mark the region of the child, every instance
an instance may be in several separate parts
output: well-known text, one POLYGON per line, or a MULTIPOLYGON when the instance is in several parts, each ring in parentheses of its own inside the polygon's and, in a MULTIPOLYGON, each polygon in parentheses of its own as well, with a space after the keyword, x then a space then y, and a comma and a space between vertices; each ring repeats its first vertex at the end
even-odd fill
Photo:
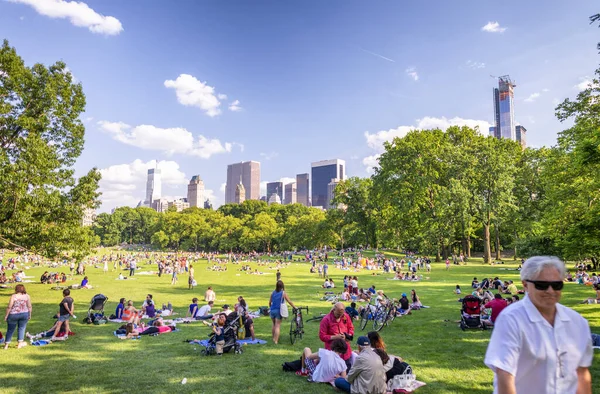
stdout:
POLYGON ((460 285, 458 285, 457 283, 456 288, 454 291, 455 294, 459 295, 461 294, 461 290, 460 285))
POLYGON ((216 352, 218 356, 222 356, 223 352, 223 348, 225 343, 224 336, 224 326, 226 318, 225 315, 220 315, 216 324, 212 328, 215 335, 216 347, 216 352))

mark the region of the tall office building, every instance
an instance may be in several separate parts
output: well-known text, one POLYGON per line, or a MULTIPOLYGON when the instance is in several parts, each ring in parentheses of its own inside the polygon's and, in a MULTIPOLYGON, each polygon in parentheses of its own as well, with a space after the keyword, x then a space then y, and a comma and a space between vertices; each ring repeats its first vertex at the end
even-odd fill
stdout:
POLYGON ((309 199, 310 194, 309 193, 309 189, 310 185, 309 180, 309 176, 308 172, 303 174, 297 174, 296 179, 296 202, 308 207, 310 206, 309 199))
POLYGON ((328 184, 334 179, 345 180, 345 160, 334 159, 332 160, 328 160, 311 163, 312 192, 311 190, 312 200, 312 206, 325 208, 329 205, 327 200, 328 194, 328 184))
POLYGON ((283 195, 284 191, 283 182, 268 182, 266 186, 266 195, 268 202, 273 194, 277 194, 279 197, 280 204, 283 200, 283 195))
POLYGON ((244 200, 258 200, 260 197, 260 163, 255 161, 247 161, 228 165, 227 170, 227 179, 225 193, 225 203, 234 203, 236 199, 235 197, 237 185, 241 182, 244 187, 245 193, 244 200))
POLYGON ((339 179, 335 178, 337 179, 333 179, 328 183, 327 190, 327 202, 325 208, 326 209, 335 209, 336 205, 331 202, 333 199, 335 195, 335 189, 339 183, 339 179))
POLYGON ((494 101, 494 114, 495 126, 493 132, 495 138, 506 138, 515 141, 516 139, 516 132, 514 116, 514 88, 517 85, 512 81, 508 75, 498 77, 499 87, 494 89, 493 93, 494 101))
POLYGON ((152 203, 156 200, 161 198, 162 189, 161 188, 161 170, 157 168, 153 169, 149 169, 148 172, 146 191, 146 196, 145 205, 152 208, 152 203))
POLYGON ((284 204, 293 204, 297 202, 297 187, 295 182, 293 182, 285 185, 284 190, 285 188, 285 195, 284 204))
POLYGON ((188 185, 187 197, 187 201, 190 207, 195 207, 202 208, 204 200, 204 184, 202 180, 199 175, 194 175, 191 179, 188 185))
POLYGON ((235 194, 233 203, 239 204, 243 203, 245 200, 246 193, 245 188, 242 183, 238 183, 236 186, 235 194))
POLYGON ((526 128, 521 125, 517 125, 516 128, 516 139, 521 145, 524 150, 526 147, 526 135, 527 131, 526 128))

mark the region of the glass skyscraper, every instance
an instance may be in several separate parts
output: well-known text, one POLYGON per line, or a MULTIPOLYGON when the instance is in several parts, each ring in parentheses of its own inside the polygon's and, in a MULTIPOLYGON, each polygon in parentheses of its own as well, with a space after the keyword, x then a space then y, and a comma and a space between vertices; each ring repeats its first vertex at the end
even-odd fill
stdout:
POLYGON ((498 77, 499 83, 499 87, 494 89, 494 114, 495 126, 493 131, 496 138, 507 138, 512 140, 516 140, 516 130, 514 116, 514 88, 516 85, 507 74, 506 76, 498 77))
POLYGON ((333 159, 311 163, 311 169, 312 173, 311 175, 312 189, 311 193, 312 197, 312 206, 325 208, 329 207, 328 194, 328 184, 334 179, 345 180, 345 161, 338 159, 333 159))

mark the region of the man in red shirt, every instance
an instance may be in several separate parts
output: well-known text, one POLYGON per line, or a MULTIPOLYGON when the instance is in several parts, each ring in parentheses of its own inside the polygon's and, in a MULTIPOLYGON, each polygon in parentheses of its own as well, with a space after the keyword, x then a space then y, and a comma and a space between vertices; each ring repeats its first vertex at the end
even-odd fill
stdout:
POLYGON ((331 344, 336 339, 345 339, 348 345, 347 350, 341 357, 345 362, 349 370, 350 366, 350 361, 352 353, 351 345, 350 341, 353 339, 354 329, 351 317, 345 312, 344 304, 338 301, 334 306, 331 312, 323 318, 320 324, 319 337, 322 342, 324 342, 326 349, 331 350, 331 344))
POLYGON ((507 302, 503 298, 501 294, 498 293, 494 295, 494 300, 490 301, 484 305, 484 308, 491 308, 492 312, 491 313, 491 317, 490 319, 492 323, 493 324, 502 310, 508 306, 507 302))

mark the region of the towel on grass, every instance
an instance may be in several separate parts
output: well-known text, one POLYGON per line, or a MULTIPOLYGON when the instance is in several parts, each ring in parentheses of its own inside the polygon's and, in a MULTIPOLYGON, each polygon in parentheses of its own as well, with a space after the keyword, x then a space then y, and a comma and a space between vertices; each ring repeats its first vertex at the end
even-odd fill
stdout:
MULTIPOLYGON (((247 338, 249 339, 237 340, 237 343, 250 345, 251 344, 266 344, 267 342, 263 340, 259 339, 254 340, 254 342, 251 338, 247 338)), ((188 343, 192 344, 196 344, 207 347, 209 343, 209 340, 205 339, 203 340, 193 340, 188 343)))

